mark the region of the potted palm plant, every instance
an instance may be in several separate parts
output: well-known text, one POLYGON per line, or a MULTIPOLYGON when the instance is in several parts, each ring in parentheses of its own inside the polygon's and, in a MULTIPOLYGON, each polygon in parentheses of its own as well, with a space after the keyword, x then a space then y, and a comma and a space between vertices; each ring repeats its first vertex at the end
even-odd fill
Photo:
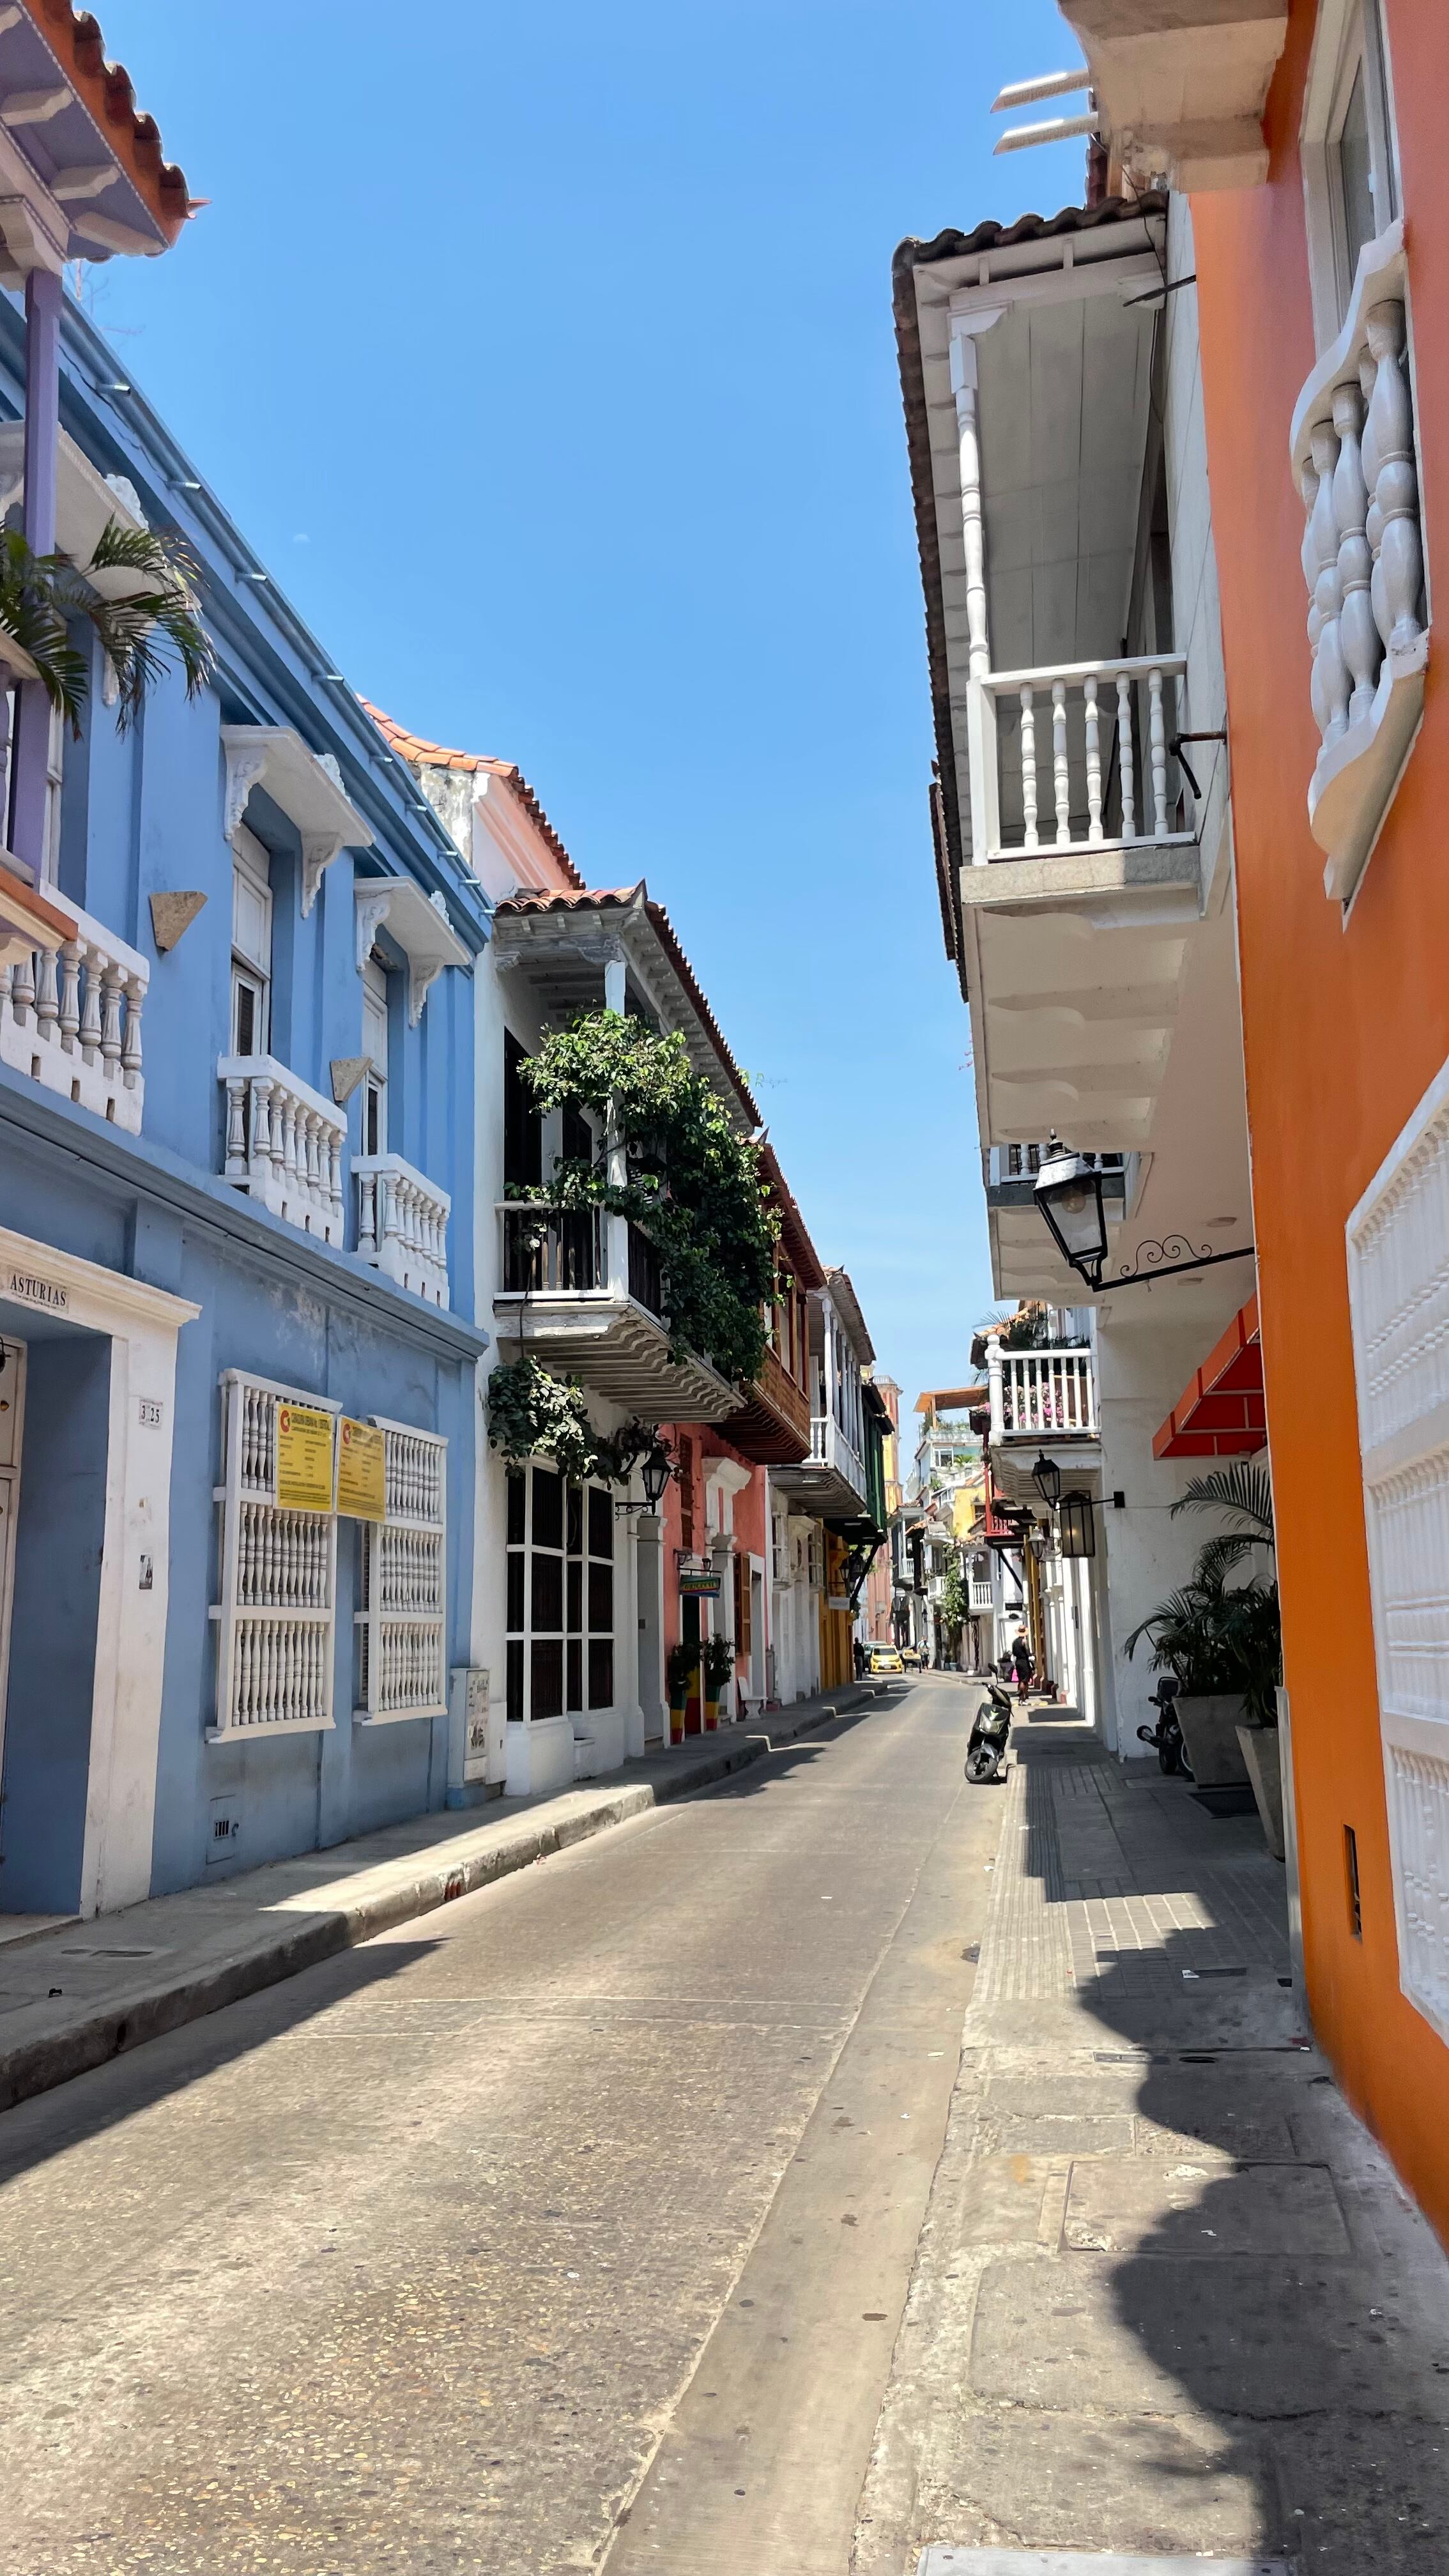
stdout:
POLYGON ((1255 1548, 1273 1548, 1271 1494, 1266 1470, 1241 1461, 1192 1481, 1172 1509, 1224 1510, 1238 1525, 1204 1543, 1188 1582, 1155 1609, 1125 1641, 1129 1657, 1143 1638, 1151 1645, 1153 1669, 1172 1673, 1180 1684, 1176 1707, 1189 1766, 1204 1788, 1252 1784, 1270 1848, 1282 1857, 1281 1792, 1276 1763, 1264 1758, 1270 1734, 1276 1756, 1276 1690, 1281 1677, 1281 1635, 1277 1583, 1258 1575, 1230 1585, 1227 1579, 1255 1548))
POLYGON ((670 1739, 673 1744, 684 1741, 687 1704, 699 1666, 700 1651, 699 1644, 681 1640, 670 1649, 666 1662, 666 1675, 670 1707, 670 1739))
POLYGON ((706 1731, 717 1731, 719 1702, 733 1679, 735 1657, 733 1643, 727 1638, 717 1633, 710 1636, 703 1648, 703 1665, 705 1706, 704 1723, 706 1731))
MULTIPOLYGON (((1274 1549, 1274 1527, 1270 1478, 1265 1466, 1237 1460, 1232 1466, 1192 1479, 1172 1511, 1212 1509, 1225 1514, 1231 1526, 1207 1541, 1199 1555, 1197 1572, 1224 1577, 1261 1550, 1271 1562, 1274 1549)), ((1281 1749, 1277 1718, 1277 1683, 1281 1681, 1281 1640, 1278 1627, 1276 1587, 1265 1583, 1261 1588, 1265 1601, 1272 1598, 1271 1620, 1265 1612, 1261 1646, 1265 1659, 1271 1657, 1271 1684, 1258 1679, 1245 1697, 1245 1707, 1235 1730, 1268 1846, 1279 1860, 1285 1859, 1281 1749)))

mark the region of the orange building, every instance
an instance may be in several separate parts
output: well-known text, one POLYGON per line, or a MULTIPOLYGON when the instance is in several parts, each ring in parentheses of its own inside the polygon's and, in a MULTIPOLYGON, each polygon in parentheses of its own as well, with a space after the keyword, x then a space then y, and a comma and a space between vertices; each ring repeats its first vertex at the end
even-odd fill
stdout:
POLYGON ((1163 13, 1062 0, 1087 54, 1113 186, 1171 185, 1189 197, 1227 697, 1239 961, 1264 1380, 1275 1498, 1308 1998, 1315 2030, 1351 2098, 1445 2237, 1449 2238, 1449 874, 1449 695, 1431 645, 1432 592, 1449 517, 1449 246, 1441 122, 1449 92, 1449 10, 1438 0, 1294 0, 1280 12, 1225 11, 1202 0, 1163 13))

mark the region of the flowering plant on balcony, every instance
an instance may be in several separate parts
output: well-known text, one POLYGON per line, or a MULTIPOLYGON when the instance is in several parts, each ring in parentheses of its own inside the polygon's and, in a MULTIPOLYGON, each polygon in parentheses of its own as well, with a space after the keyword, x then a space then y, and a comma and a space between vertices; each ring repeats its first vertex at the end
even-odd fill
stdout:
POLYGON ((28 654, 54 707, 63 713, 77 739, 90 685, 87 658, 71 640, 70 627, 82 620, 93 629, 118 684, 118 728, 128 730, 174 654, 189 698, 198 696, 212 675, 215 653, 199 619, 198 562, 180 535, 126 527, 112 518, 101 532, 88 563, 80 567, 66 553, 35 554, 18 528, 0 529, 0 628, 28 654), (120 598, 102 597, 88 577, 101 571, 135 574, 143 586, 120 598))
POLYGON ((691 1067, 682 1034, 661 1034, 622 1014, 600 1011, 581 1015, 565 1028, 551 1033, 523 1070, 540 1110, 592 1110, 624 1155, 627 1179, 610 1179, 606 1149, 593 1160, 563 1157, 533 1194, 559 1207, 601 1206, 635 1222, 653 1243, 664 1266, 670 1345, 678 1358, 697 1353, 733 1382, 753 1380, 763 1364, 766 1341, 764 1311, 772 1298, 778 1220, 768 1204, 757 1147, 738 1133, 718 1095, 691 1067))

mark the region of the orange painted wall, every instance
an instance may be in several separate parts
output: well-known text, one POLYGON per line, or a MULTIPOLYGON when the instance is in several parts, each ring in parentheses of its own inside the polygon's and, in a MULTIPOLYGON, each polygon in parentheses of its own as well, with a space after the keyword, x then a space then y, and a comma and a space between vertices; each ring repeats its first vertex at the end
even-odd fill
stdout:
MULTIPOLYGON (((1313 2022, 1349 2094, 1449 2242, 1449 2052, 1399 1992, 1347 1298, 1344 1222, 1449 1051, 1449 691, 1442 657, 1429 665, 1423 728, 1349 919, 1322 894, 1322 857, 1307 828, 1305 794, 1319 740, 1310 710, 1305 591, 1299 561, 1304 514, 1289 473, 1288 432, 1294 403, 1314 360, 1298 135, 1314 2, 1297 0, 1267 113, 1271 173, 1266 187, 1193 199, 1210 477, 1226 653, 1244 1027, 1267 1396, 1299 1820, 1307 1969, 1313 2022), (1364 1919, 1362 1943, 1349 1934, 1344 1824, 1357 1831, 1364 1919)), ((1436 0, 1385 0, 1408 229, 1427 549, 1441 607, 1449 586, 1449 191, 1442 139, 1449 98, 1449 9, 1436 0)))

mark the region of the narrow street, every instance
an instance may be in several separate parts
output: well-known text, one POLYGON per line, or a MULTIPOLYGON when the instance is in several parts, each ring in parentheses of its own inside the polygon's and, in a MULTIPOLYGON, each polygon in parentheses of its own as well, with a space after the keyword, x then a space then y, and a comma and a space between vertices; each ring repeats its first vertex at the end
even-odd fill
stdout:
POLYGON ((953 1677, 797 1743, 721 1792, 643 1818, 22 2107, 0 2123, 7 2505, 0 2563, 8 2576, 139 2570, 339 2576, 465 2568, 541 2576, 600 2563, 617 2517, 654 2459, 609 2569, 734 2567, 748 2576, 841 2576, 948 2109, 1002 1806, 961 1781, 968 1694, 953 1677))

